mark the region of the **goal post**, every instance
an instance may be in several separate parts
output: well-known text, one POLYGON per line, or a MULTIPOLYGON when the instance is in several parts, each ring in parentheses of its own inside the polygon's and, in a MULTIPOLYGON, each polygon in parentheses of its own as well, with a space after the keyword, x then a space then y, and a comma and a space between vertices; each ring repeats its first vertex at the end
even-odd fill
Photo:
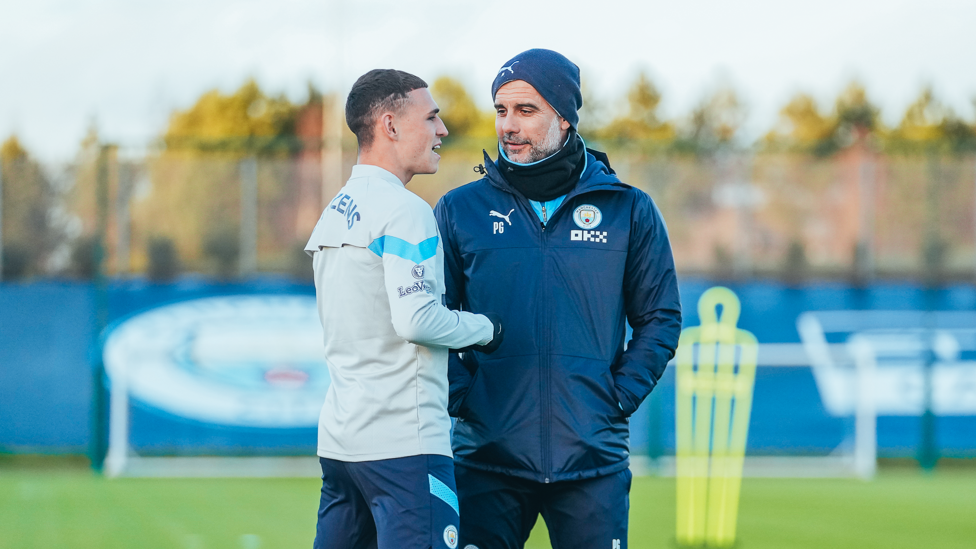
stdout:
POLYGON ((804 313, 797 319, 797 326, 825 407, 830 414, 840 417, 853 415, 853 442, 844 446, 834 457, 832 466, 844 474, 848 474, 867 480, 873 478, 876 472, 877 454, 876 412, 872 388, 876 366, 874 350, 869 340, 859 336, 852 336, 842 348, 842 352, 832 352, 821 324, 814 313, 804 313), (838 363, 853 360, 853 370, 838 363))

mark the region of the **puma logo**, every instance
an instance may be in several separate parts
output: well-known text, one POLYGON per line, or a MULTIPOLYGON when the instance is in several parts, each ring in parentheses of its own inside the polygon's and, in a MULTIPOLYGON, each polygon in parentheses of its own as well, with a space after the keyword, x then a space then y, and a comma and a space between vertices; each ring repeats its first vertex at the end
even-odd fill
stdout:
POLYGON ((514 208, 506 215, 505 215, 493 210, 490 211, 489 216, 501 218, 508 222, 508 225, 511 226, 510 216, 514 210, 514 208))
POLYGON ((503 72, 507 70, 511 73, 514 74, 514 70, 513 69, 514 65, 518 63, 520 61, 515 61, 509 66, 503 67, 499 70, 498 74, 502 74, 503 72))

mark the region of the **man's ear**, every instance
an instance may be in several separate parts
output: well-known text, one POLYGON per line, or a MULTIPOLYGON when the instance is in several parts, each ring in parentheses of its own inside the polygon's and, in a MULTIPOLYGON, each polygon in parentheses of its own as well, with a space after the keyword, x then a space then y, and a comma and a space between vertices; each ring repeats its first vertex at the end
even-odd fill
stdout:
POLYGON ((570 125, 570 123, 565 119, 561 117, 559 117, 560 121, 560 127, 562 131, 565 131, 569 129, 570 125))
POLYGON ((393 141, 397 141, 399 137, 396 125, 396 122, 394 114, 390 112, 386 112, 379 116, 378 123, 380 129, 386 137, 393 141))

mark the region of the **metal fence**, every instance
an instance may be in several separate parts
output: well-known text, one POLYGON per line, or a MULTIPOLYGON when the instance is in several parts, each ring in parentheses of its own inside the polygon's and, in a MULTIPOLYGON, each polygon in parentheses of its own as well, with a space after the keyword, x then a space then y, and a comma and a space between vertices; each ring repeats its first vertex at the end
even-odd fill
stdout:
MULTIPOLYGON (((942 154, 884 155, 866 148, 853 147, 827 158, 787 153, 730 152, 699 156, 640 151, 634 148, 607 151, 620 179, 651 194, 667 222, 677 265, 682 272, 736 278, 776 276, 798 281, 811 277, 898 277, 945 281, 976 276, 976 157, 942 154)), ((224 153, 168 152, 132 157, 108 147, 66 165, 25 165, 7 161, 0 172, 4 277, 90 275, 94 267, 87 258, 95 240, 105 240, 105 268, 110 275, 123 276, 145 273, 164 278, 185 271, 231 278, 273 270, 307 277, 308 263, 301 249, 323 208, 342 182, 323 175, 321 151, 269 157, 224 153)), ((438 174, 417 177, 407 187, 433 205, 447 191, 479 177, 471 168, 484 161, 480 150, 459 147, 445 149, 438 174)), ((356 157, 346 148, 342 173, 347 175, 356 157)))

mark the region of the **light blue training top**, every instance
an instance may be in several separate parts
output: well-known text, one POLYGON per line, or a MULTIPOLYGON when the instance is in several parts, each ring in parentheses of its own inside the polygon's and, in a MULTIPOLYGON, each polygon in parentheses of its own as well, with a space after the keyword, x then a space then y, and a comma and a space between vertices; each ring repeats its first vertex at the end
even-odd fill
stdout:
POLYGON ((563 195, 552 200, 543 202, 529 200, 530 204, 542 223, 545 225, 565 199, 566 195, 563 195), (546 211, 542 211, 544 207, 546 211))

